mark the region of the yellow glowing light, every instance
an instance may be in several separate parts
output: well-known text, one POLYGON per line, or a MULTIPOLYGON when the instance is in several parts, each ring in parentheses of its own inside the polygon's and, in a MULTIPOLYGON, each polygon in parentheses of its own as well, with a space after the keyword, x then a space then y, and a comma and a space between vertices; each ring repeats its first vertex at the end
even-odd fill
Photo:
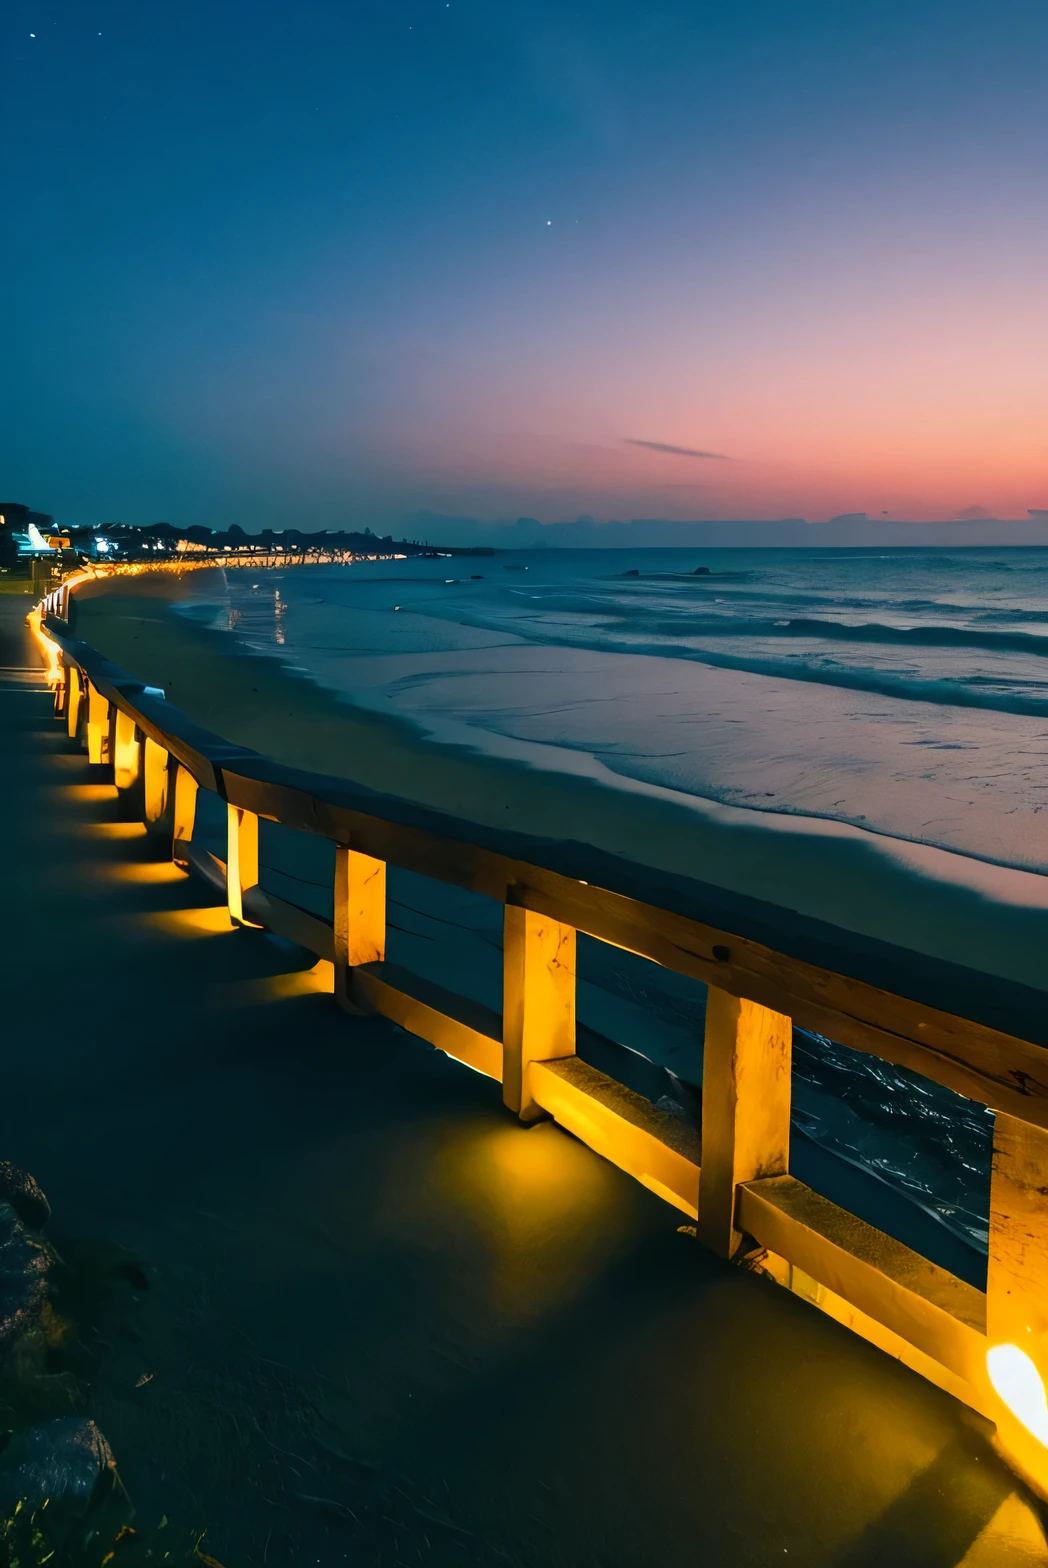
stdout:
MULTIPOLYGON (((608 1255, 621 1244, 631 1225, 619 1212, 612 1223, 618 1195, 613 1169, 549 1123, 495 1126, 479 1119, 458 1124, 436 1150, 434 1196, 440 1214, 446 1214, 449 1197, 458 1216, 472 1223, 485 1244, 483 1270, 490 1301, 512 1321, 532 1321, 560 1309, 585 1290, 607 1265, 608 1255)), ((418 1216, 420 1199, 416 1179, 402 1190, 405 1209, 418 1216)))
POLYGON ((168 935, 195 938, 231 933, 233 929, 226 906, 221 905, 195 909, 166 911, 140 917, 144 923, 168 935))
POLYGON ((318 994, 332 995, 334 991, 334 966, 330 961, 320 960, 313 968, 246 981, 229 983, 222 988, 224 1001, 231 1006, 245 1006, 318 994))
POLYGON ((36 646, 45 666, 46 679, 53 688, 63 679, 63 669, 61 659, 61 652, 58 646, 42 628, 42 606, 37 605, 26 617, 26 621, 36 646))
POLYGON ((987 1369, 992 1386, 1011 1414, 1042 1444, 1048 1447, 1048 1401, 1043 1381, 1034 1363, 1027 1354, 1014 1344, 993 1346, 987 1353, 987 1369))
POLYGON ((148 832, 144 824, 132 822, 107 822, 105 823, 81 823, 76 826, 75 831, 81 836, 114 840, 128 840, 145 838, 148 832))
POLYGON ((107 562, 90 563, 63 578, 54 593, 64 596, 59 608, 63 618, 68 599, 67 590, 87 581, 165 572, 180 577, 191 570, 242 567, 260 568, 315 564, 334 561, 345 563, 408 559, 402 554, 333 549, 310 552, 272 551, 268 553, 217 551, 210 553, 205 545, 181 540, 176 547, 177 560, 147 560, 139 562, 107 562), (186 554, 203 554, 203 559, 186 560, 186 554))
POLYGON ((1002 1564, 1009 1563, 1018 1568, 1032 1568, 1036 1564, 1048 1561, 1044 1528, 1035 1510, 1019 1491, 1013 1490, 1005 1498, 955 1568, 1001 1568, 1002 1564))
POLYGON ((137 733, 135 720, 122 710, 117 709, 114 733, 114 780, 116 788, 129 789, 138 777, 141 764, 141 743, 136 737, 137 733))
POLYGON ((109 868, 109 875, 115 880, 131 883, 144 884, 154 884, 169 883, 184 880, 186 875, 182 869, 170 862, 149 862, 133 863, 115 864, 109 868))
MULTIPOLYGON (((84 802, 92 802, 111 801, 117 799, 118 793, 116 787, 110 784, 76 784, 76 785, 57 786, 68 800, 84 802)), ((146 831, 143 824, 140 829, 142 833, 146 831)))

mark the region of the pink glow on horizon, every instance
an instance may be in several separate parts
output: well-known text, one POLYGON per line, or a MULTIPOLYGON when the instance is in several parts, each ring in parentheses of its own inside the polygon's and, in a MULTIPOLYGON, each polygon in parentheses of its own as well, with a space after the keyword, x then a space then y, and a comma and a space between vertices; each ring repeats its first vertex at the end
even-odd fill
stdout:
POLYGON ((547 520, 584 510, 596 516, 737 517, 798 515, 814 520, 850 510, 922 520, 949 517, 975 505, 991 516, 1022 518, 1048 501, 1048 244, 1032 244, 1003 264, 993 245, 975 248, 959 263, 942 248, 905 268, 893 257, 852 255, 845 287, 836 255, 832 277, 805 274, 795 262, 773 276, 698 275, 678 266, 655 298, 638 306, 604 285, 591 297, 572 287, 573 311, 518 279, 478 301, 448 329, 393 347, 390 404, 403 418, 379 414, 347 439, 379 489, 398 483, 421 505, 487 516, 529 513, 547 520), (631 438, 725 454, 727 461, 667 453, 627 444, 631 438))

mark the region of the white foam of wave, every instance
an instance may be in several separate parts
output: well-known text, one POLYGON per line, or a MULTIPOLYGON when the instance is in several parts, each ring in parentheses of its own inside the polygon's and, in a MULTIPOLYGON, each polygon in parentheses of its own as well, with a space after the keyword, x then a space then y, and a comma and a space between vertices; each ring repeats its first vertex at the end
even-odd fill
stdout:
POLYGON ((1036 824, 1045 738, 1014 715, 972 715, 865 697, 671 661, 527 642, 508 630, 496 633, 374 603, 392 587, 376 583, 361 590, 371 607, 326 603, 315 587, 307 606, 284 580, 283 648, 265 639, 266 605, 259 599, 257 624, 245 613, 237 630, 257 647, 284 654, 373 722, 353 772, 360 782, 497 827, 508 821, 525 832, 595 843, 613 853, 991 974, 1040 986, 1048 927, 1048 879, 1021 867, 1023 860, 1045 861, 1036 824), (1026 745, 1031 756, 1018 767, 1014 755, 1026 745))

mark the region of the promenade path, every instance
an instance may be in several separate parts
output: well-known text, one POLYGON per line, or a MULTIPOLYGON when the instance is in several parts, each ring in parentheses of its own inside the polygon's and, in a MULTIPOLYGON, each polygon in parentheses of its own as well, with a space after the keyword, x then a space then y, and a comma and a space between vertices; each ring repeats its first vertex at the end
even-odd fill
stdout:
POLYGON ((795 1563, 811 1568, 1011 1568, 1048 1562, 1039 1514, 991 1449, 983 1421, 792 1296, 703 1253, 671 1208, 548 1123, 524 1130, 502 1110, 498 1087, 380 1020, 341 1016, 326 993, 331 973, 283 941, 231 927, 211 891, 158 858, 142 829, 120 820, 114 790, 64 738, 19 622, 26 603, 0 598, 0 820, 3 826, 0 950, 3 960, 0 1156, 30 1168, 50 1197, 58 1249, 89 1256, 88 1242, 129 1249, 151 1276, 133 1317, 92 1345, 92 1405, 146 1529, 162 1518, 207 1530, 205 1549, 227 1568, 352 1564, 517 1565, 535 1568, 708 1568, 795 1563))

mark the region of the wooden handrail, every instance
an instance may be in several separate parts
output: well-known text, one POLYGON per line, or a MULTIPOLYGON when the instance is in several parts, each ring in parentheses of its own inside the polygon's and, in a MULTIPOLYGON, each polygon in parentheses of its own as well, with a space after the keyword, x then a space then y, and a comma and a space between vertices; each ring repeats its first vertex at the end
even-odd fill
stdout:
POLYGON ((1048 1129, 1048 1051, 1043 1046, 775 950, 754 939, 569 876, 541 864, 339 803, 338 781, 297 773, 202 731, 162 701, 142 696, 145 690, 97 654, 65 635, 52 619, 44 625, 89 684, 135 722, 143 733, 177 759, 200 786, 257 816, 342 844, 350 842, 374 859, 528 909, 686 975, 786 1014, 799 1026, 922 1075, 983 1104, 1048 1129))
POLYGON ((1044 1379, 1048 1372, 1048 1052, 1040 1045, 777 950, 753 938, 566 873, 554 847, 479 828, 353 786, 284 767, 207 733, 68 633, 61 590, 46 600, 39 630, 62 663, 55 708, 95 762, 110 762, 125 791, 143 779, 141 816, 170 833, 173 858, 189 866, 197 789, 212 790, 228 804, 229 846, 224 871, 230 914, 235 923, 267 927, 334 963, 336 997, 346 1008, 378 1012, 503 1085, 505 1102, 525 1120, 545 1113, 696 1221, 698 1237, 723 1255, 758 1267, 1003 1425, 1023 1473, 1048 1490, 1048 1449, 1030 1445, 987 1377, 986 1349, 1004 1340, 1021 1344, 1044 1379), (987 1291, 980 1292, 804 1186, 788 1174, 791 1022, 932 1080, 996 1110, 987 1291), (709 988, 701 1136, 575 1056, 574 945, 577 931, 704 982, 709 988), (506 907, 505 1008, 500 1016, 384 961, 386 864, 486 895, 506 907), (257 834, 260 817, 328 840, 336 846, 333 922, 301 909, 258 886, 257 834))

